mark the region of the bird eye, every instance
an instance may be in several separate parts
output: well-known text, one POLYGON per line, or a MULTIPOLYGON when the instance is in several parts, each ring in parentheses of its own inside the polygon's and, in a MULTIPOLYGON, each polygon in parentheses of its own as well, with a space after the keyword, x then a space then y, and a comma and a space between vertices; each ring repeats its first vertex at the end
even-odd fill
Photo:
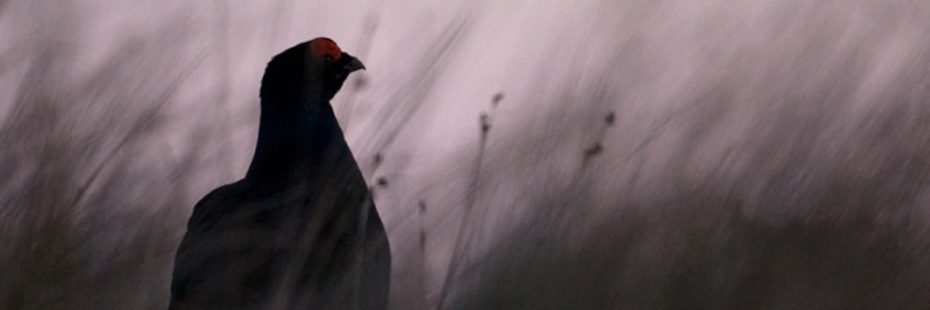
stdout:
POLYGON ((328 63, 332 62, 332 57, 329 55, 325 55, 324 59, 326 63, 328 63))

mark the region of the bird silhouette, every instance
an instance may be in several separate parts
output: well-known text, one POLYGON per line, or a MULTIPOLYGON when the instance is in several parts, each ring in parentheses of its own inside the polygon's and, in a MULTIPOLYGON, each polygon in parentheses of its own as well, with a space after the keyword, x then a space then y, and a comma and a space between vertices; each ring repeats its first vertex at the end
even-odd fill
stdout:
POLYGON ((261 84, 261 111, 258 140, 250 167, 242 180, 215 189, 200 200, 195 206, 176 256, 169 309, 386 309, 390 274, 390 251, 385 231, 365 181, 348 146, 329 102, 339 90, 350 73, 365 68, 359 60, 340 49, 335 42, 327 38, 317 38, 292 47, 274 57, 267 66, 261 84))

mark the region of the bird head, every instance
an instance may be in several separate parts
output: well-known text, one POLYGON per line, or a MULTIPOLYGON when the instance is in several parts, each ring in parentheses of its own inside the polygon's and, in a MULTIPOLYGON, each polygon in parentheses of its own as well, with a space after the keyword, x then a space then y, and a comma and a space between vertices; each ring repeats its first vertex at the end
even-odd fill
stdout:
POLYGON ((282 96, 299 96, 303 98, 320 99, 326 101, 331 100, 341 88, 350 73, 366 68, 361 61, 349 54, 342 51, 334 41, 328 38, 321 37, 297 45, 275 56, 268 65, 262 83, 261 98, 270 98, 282 96))

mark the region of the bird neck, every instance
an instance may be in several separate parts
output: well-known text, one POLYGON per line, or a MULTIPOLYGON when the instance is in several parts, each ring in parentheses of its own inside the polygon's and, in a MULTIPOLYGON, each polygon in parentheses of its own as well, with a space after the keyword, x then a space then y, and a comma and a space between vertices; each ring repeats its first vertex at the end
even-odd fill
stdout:
POLYGON ((268 184, 292 184, 306 179, 315 171, 328 153, 341 151, 343 147, 347 148, 341 131, 329 102, 321 99, 322 103, 303 104, 280 104, 263 102, 260 121, 258 139, 254 156, 245 179, 268 184), (270 108, 272 107, 298 107, 293 109, 270 108))

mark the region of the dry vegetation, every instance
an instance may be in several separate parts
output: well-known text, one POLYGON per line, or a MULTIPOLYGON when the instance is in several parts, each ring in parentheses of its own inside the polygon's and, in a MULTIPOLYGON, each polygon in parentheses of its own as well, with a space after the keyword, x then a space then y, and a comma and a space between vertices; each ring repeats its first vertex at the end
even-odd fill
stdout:
MULTIPOLYGON (((516 81, 484 94, 453 87, 472 64, 461 64, 489 32, 484 25, 493 14, 480 8, 437 22, 395 62, 350 82, 336 103, 351 143, 384 213, 394 252, 392 304, 395 309, 693 308, 728 309, 765 308, 919 308, 930 303, 930 120, 930 5, 917 1, 747 1, 739 6, 721 1, 626 1, 597 1, 562 13, 585 20, 547 38, 545 51, 493 49, 495 54, 540 55, 516 81), (448 116, 446 100, 465 96, 476 114, 448 116), (430 149, 437 137, 456 138, 450 151, 430 149), (444 128, 470 128, 462 132, 423 133, 444 128)), ((146 32, 114 32, 90 58, 80 29, 87 19, 116 14, 105 10, 0 0, 0 130, 0 309, 160 309, 166 306, 172 259, 193 201, 212 187, 241 176, 253 142, 258 98, 240 89, 257 89, 258 75, 242 82, 233 63, 231 17, 207 23, 171 6, 159 14, 170 22, 146 32), (203 38, 216 38, 209 49, 199 45, 203 38)), ((364 41, 381 39, 380 25, 369 20, 354 35, 364 41)), ((284 24, 290 6, 274 5, 275 26, 284 24)), ((362 48, 362 58, 393 59, 362 48)), ((230 8, 219 7, 210 14, 230 14, 230 8)))

